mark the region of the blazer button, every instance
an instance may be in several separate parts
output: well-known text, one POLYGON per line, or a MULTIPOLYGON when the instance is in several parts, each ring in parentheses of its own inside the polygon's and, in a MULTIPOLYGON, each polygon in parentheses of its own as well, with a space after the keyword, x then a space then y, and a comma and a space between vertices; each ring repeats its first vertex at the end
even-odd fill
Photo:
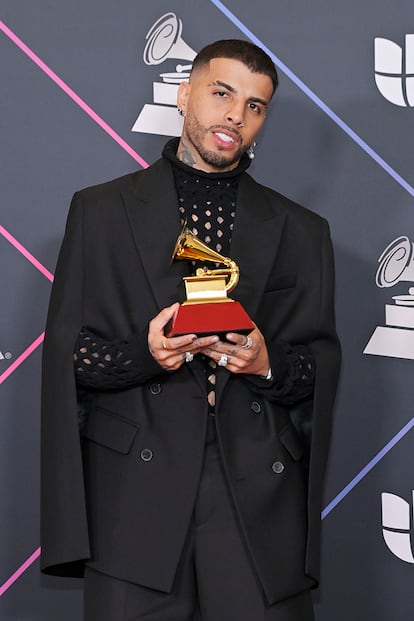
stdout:
POLYGON ((157 383, 154 383, 150 385, 150 390, 151 394, 156 395, 160 394, 162 390, 161 384, 157 383))
POLYGON ((260 413, 262 409, 262 408, 259 402, 255 401, 254 400, 251 404, 251 410, 255 413, 260 413))
POLYGON ((275 461, 272 465, 272 469, 274 473, 279 474, 281 474, 284 470, 285 467, 282 462, 278 461, 275 461))
POLYGON ((146 448, 147 449, 143 449, 140 454, 141 459, 146 462, 150 461, 153 457, 153 453, 150 449, 146 448))

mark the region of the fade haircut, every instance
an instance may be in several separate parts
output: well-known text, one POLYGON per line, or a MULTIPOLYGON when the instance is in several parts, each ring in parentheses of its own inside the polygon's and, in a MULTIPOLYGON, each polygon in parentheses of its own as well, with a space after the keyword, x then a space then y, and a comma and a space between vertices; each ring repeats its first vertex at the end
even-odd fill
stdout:
POLYGON ((217 41, 204 47, 197 55, 193 62, 192 71, 193 72, 204 67, 214 58, 227 58, 237 60, 249 68, 250 71, 268 76, 272 80, 273 86, 273 95, 278 85, 278 75, 274 64, 270 57, 259 47, 248 41, 237 39, 226 39, 217 41))

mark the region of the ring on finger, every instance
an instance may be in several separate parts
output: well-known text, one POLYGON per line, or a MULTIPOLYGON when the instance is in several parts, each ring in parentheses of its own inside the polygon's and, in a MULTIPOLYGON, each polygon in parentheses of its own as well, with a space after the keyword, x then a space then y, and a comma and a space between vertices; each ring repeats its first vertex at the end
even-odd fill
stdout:
POLYGON ((194 355, 190 352, 185 352, 185 362, 188 363, 192 362, 194 358, 194 355))
POLYGON ((242 348, 246 349, 250 349, 252 346, 253 342, 251 337, 249 336, 247 336, 247 339, 245 344, 241 346, 242 348))
POLYGON ((226 367, 228 363, 228 356, 224 353, 222 353, 220 358, 217 364, 218 364, 218 366, 226 367))
POLYGON ((163 349, 167 350, 168 349, 167 344, 167 340, 166 342, 165 338, 162 345, 163 349))

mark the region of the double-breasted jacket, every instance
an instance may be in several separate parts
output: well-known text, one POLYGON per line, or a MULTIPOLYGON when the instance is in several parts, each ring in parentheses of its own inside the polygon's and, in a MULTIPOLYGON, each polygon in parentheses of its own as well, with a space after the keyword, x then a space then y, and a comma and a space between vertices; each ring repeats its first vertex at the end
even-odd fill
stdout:
MULTIPOLYGON (((42 418, 42 570, 57 575, 81 575, 83 563, 119 578, 168 592, 171 586, 193 510, 203 459, 207 414, 203 365, 198 359, 169 374, 154 361, 146 345, 148 323, 161 309, 183 298, 182 279, 188 272, 187 262, 169 262, 181 226, 170 163, 161 159, 150 168, 77 193, 73 199, 56 271, 47 322, 43 361, 42 418), (86 424, 80 436, 78 425, 79 398, 73 368, 73 348, 82 325, 111 340, 134 333, 141 340, 140 373, 135 386, 121 390, 95 391, 88 396, 86 424)), ((294 404, 279 397, 276 389, 259 389, 247 378, 217 368, 215 421, 227 478, 245 541, 270 604, 315 584, 318 577, 321 497, 339 363, 339 346, 334 324, 332 251, 327 221, 256 182, 246 172, 240 178, 231 256, 240 267, 240 281, 232 296, 240 301, 263 333, 272 361, 272 351, 280 341, 310 346, 317 365, 313 400, 294 404)))

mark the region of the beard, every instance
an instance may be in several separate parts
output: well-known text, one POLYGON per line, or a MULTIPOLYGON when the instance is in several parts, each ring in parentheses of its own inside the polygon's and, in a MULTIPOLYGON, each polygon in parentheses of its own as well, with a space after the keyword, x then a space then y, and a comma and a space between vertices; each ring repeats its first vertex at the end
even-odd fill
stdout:
POLYGON ((226 169, 239 162, 246 149, 239 134, 234 129, 224 125, 213 125, 207 128, 202 126, 194 115, 187 115, 185 127, 185 136, 195 149, 205 163, 220 170, 226 169), (203 144, 205 136, 215 130, 222 129, 229 131, 238 143, 238 147, 236 151, 231 154, 226 153, 226 151, 220 151, 220 147, 215 151, 207 149, 203 144))

